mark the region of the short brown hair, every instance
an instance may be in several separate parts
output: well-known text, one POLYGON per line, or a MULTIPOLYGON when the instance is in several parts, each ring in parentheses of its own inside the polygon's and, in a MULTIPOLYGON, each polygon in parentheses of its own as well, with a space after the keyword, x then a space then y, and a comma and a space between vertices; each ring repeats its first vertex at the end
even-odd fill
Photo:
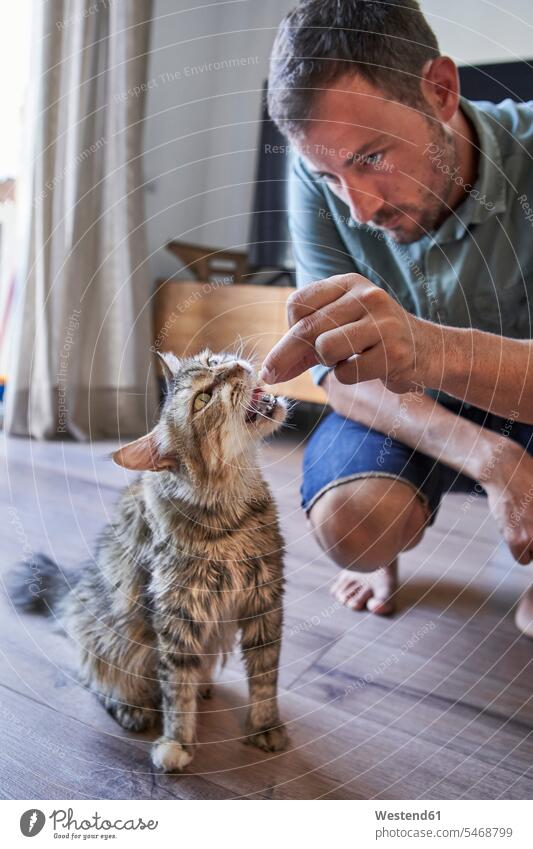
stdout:
POLYGON ((302 135, 317 92, 347 73, 357 73, 396 100, 414 105, 421 103, 420 78, 423 65, 439 55, 438 41, 415 0, 302 0, 284 19, 279 28, 271 57, 268 90, 268 106, 271 117, 286 136, 302 135))

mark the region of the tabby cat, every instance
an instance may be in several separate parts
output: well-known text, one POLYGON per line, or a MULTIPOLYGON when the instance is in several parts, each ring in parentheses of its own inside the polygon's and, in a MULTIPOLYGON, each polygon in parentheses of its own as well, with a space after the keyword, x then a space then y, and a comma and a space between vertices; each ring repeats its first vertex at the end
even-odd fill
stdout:
POLYGON ((152 746, 152 764, 165 771, 181 770, 191 762, 194 753, 197 698, 208 694, 213 670, 219 657, 231 649, 238 631, 249 683, 249 703, 246 727, 247 741, 268 752, 284 749, 288 739, 277 710, 277 682, 282 620, 283 548, 274 501, 258 467, 258 440, 276 430, 286 417, 286 401, 264 393, 250 364, 234 355, 205 352, 182 360, 169 353, 161 355, 167 390, 159 421, 150 433, 114 452, 113 459, 123 467, 143 472, 139 479, 123 492, 113 518, 101 537, 94 560, 67 591, 61 573, 49 559, 42 557, 41 570, 50 572, 48 593, 34 596, 33 608, 54 605, 54 612, 80 648, 82 678, 121 726, 137 732, 154 726, 161 716, 162 734, 152 746))

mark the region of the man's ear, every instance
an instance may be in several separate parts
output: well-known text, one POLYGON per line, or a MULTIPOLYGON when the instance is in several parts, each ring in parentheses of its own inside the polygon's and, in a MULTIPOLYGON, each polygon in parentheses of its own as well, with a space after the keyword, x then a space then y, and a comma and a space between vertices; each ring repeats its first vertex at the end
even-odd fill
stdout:
POLYGON ((156 353, 160 360, 163 374, 168 388, 171 385, 174 379, 178 374, 181 364, 180 360, 171 352, 161 352, 157 351, 156 353))
POLYGON ((118 449, 112 454, 112 458, 115 463, 127 469, 139 471, 161 471, 167 469, 175 468, 177 464, 177 459, 163 455, 158 445, 155 432, 151 431, 150 433, 118 449))
POLYGON ((460 101, 460 85, 457 67, 454 61, 448 56, 441 55, 425 63, 421 75, 421 90, 426 102, 430 105, 438 119, 446 123, 450 121, 458 110, 460 101))

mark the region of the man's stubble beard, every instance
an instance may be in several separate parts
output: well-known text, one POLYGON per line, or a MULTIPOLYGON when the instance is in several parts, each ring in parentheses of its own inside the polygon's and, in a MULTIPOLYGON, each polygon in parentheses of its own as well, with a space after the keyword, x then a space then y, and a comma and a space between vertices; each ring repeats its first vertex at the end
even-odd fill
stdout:
POLYGON ((439 160, 431 163, 434 180, 433 185, 429 187, 426 193, 427 199, 427 216, 424 216, 424 226, 430 231, 435 231, 451 213, 450 199, 453 193, 454 182, 450 175, 454 173, 458 163, 458 154, 456 140, 454 134, 439 124, 435 129, 436 139, 431 143, 438 145, 444 151, 443 155, 439 156, 439 160), (445 174, 442 170, 443 166, 447 166, 445 174))
MULTIPOLYGON (((398 231, 392 235, 393 240, 401 244, 407 244, 415 242, 437 230, 452 211, 449 203, 453 190, 453 181, 449 175, 456 168, 458 157, 456 141, 453 133, 441 125, 431 121, 432 137, 426 149, 431 145, 435 145, 439 151, 438 160, 430 161, 432 178, 427 187, 421 189, 420 200, 417 210, 419 214, 418 219, 412 214, 414 230, 398 231), (448 172, 443 174, 443 167, 448 172)), ((426 152, 422 155, 428 156, 426 152)))

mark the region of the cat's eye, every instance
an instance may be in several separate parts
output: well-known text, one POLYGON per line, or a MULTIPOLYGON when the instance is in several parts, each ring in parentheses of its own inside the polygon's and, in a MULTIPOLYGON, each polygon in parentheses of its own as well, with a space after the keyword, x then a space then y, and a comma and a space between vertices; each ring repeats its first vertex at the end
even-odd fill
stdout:
POLYGON ((196 413, 203 408, 208 404, 211 399, 211 394, 203 392, 198 394, 194 399, 193 408, 196 413))

